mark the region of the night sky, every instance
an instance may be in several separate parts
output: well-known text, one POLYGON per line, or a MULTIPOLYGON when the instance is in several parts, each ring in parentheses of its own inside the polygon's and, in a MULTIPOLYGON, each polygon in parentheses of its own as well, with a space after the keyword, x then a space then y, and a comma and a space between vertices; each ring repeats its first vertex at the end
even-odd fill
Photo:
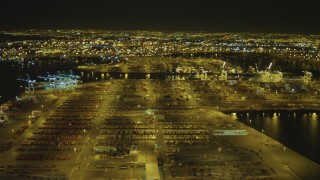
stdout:
POLYGON ((320 30, 320 16, 318 10, 319 7, 312 1, 305 0, 300 2, 277 0, 239 0, 235 1, 221 0, 202 1, 204 0, 182 1, 178 0, 164 1, 146 1, 132 0, 127 2, 119 0, 106 0, 102 1, 94 0, 88 0, 84 2, 75 1, 61 0, 50 1, 44 0, 39 1, 35 0, 12 0, 5 3, 2 0, 1 5, 0 29, 8 29, 12 30, 27 29, 98 29, 121 30, 161 30, 202 31, 227 32, 251 32, 294 33, 319 34, 320 30))

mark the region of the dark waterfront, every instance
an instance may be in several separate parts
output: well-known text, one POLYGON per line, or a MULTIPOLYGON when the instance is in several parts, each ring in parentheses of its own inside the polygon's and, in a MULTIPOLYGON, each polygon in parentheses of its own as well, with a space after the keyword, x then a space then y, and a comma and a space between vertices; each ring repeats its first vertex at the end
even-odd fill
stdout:
POLYGON ((288 147, 318 163, 320 163, 319 150, 320 152, 320 125, 319 121, 320 111, 283 111, 245 111, 237 112, 230 114, 230 116, 251 127, 282 143, 284 146, 288 147))

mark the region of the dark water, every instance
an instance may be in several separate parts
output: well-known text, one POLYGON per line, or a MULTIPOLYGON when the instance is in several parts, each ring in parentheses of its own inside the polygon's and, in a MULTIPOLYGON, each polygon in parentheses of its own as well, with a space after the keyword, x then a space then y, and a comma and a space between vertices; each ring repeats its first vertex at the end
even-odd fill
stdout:
POLYGON ((44 81, 36 76, 46 76, 48 73, 52 75, 58 72, 56 71, 64 72, 73 71, 73 74, 79 75, 84 83, 112 79, 146 79, 148 74, 150 79, 166 79, 166 73, 153 73, 149 74, 143 73, 131 73, 129 76, 122 72, 104 73, 93 71, 80 70, 76 70, 75 67, 82 64, 73 61, 69 61, 63 60, 57 59, 59 60, 40 60, 34 61, 32 60, 28 60, 23 63, 17 62, 0 62, 0 104, 14 98, 23 92, 26 82, 16 79, 27 79, 28 75, 30 79, 34 79, 38 82, 44 81))
POLYGON ((5 102, 19 94, 20 92, 19 88, 18 83, 16 80, 18 69, 17 71, 16 64, 12 63, 1 63, 0 66, 0 94, 1 98, 0 99, 0 103, 1 103, 5 102))
POLYGON ((104 73, 92 71, 75 71, 76 73, 80 75, 83 82, 89 82, 105 80, 114 79, 146 79, 147 77, 147 75, 149 75, 149 79, 166 79, 167 74, 165 73, 134 73, 126 74, 121 72, 104 73))
POLYGON ((320 164, 320 158, 319 154, 320 150, 320 112, 312 111, 281 111, 275 112, 251 111, 246 112, 239 112, 231 114, 232 117, 237 118, 241 122, 247 125, 252 127, 261 132, 263 131, 265 134, 306 157, 320 164))

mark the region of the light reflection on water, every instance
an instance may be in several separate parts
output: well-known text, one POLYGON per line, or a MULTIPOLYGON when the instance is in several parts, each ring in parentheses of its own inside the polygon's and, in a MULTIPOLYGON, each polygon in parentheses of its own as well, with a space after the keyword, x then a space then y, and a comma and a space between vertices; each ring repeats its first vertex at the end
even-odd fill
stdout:
POLYGON ((261 132, 263 129, 265 134, 274 139, 280 142, 286 146, 320 164, 320 157, 318 153, 320 152, 320 135, 319 112, 313 112, 299 111, 295 112, 291 111, 273 112, 249 111, 251 112, 238 112, 236 118, 241 122, 247 125, 252 127, 261 132))

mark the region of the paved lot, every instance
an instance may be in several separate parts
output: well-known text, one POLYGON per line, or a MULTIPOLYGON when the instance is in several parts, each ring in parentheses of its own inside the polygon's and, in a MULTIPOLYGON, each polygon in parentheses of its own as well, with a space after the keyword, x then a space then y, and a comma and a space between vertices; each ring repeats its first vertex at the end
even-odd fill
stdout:
POLYGON ((154 170, 159 173, 160 179, 172 179, 176 178, 185 179, 318 179, 319 166, 287 148, 284 150, 281 144, 221 113, 213 102, 203 106, 206 100, 201 97, 200 92, 195 89, 206 83, 200 81, 196 83, 191 80, 178 81, 154 80, 131 80, 120 79, 84 84, 76 88, 60 92, 50 91, 58 99, 54 103, 47 97, 25 109, 18 111, 15 117, 1 132, 1 141, 6 143, 7 139, 14 144, 1 154, 0 178, 30 179, 148 179, 150 175, 146 173, 146 164, 157 164, 159 168, 154 170), (20 134, 16 136, 12 130, 17 131, 23 124, 28 123, 28 115, 32 110, 41 108, 42 115, 20 134), (250 135, 224 136, 213 135, 216 130, 240 130, 246 130, 250 135))

